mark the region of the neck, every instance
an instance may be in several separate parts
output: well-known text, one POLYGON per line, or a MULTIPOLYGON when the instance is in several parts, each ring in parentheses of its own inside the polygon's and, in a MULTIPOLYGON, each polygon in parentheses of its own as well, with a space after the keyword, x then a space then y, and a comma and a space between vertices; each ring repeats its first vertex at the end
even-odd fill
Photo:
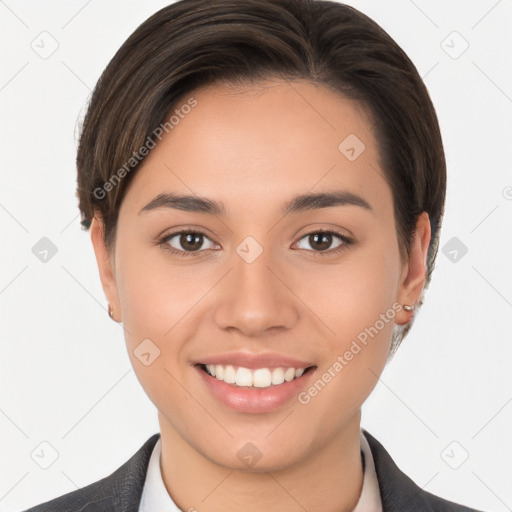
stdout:
POLYGON ((159 413, 162 449, 161 470, 165 487, 180 510, 191 511, 207 509, 212 512, 223 512, 243 510, 249 512, 261 511, 265 512, 319 510, 326 512, 352 511, 356 505, 362 490, 363 474, 360 450, 360 409, 357 413, 336 436, 334 436, 318 450, 314 450, 305 457, 285 466, 273 470, 245 471, 238 468, 220 465, 205 456, 184 440, 168 421, 159 413))

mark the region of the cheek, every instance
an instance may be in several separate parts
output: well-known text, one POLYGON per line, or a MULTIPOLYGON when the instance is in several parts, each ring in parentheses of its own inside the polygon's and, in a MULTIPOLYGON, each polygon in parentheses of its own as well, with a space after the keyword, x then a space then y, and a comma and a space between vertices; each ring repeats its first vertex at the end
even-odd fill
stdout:
POLYGON ((302 292, 314 306, 315 311, 330 331, 322 341, 323 364, 318 373, 318 389, 326 383, 326 392, 318 393, 315 407, 332 411, 332 415, 323 420, 335 423, 349 411, 356 411, 373 390, 385 365, 390 347, 396 311, 393 307, 398 284, 400 265, 398 247, 390 247, 383 236, 373 240, 372 244, 346 258, 343 264, 328 268, 329 279, 317 274, 307 290, 302 292), (312 286, 314 281, 323 283, 322 287, 312 286), (338 405, 332 410, 332 403, 338 405))
POLYGON ((136 248, 134 243, 125 243, 120 239, 118 243, 119 251, 116 274, 127 351, 134 371, 144 391, 158 409, 166 408, 178 416, 183 415, 181 404, 186 403, 182 389, 177 382, 183 380, 176 369, 184 364, 182 350, 184 343, 177 334, 181 327, 180 320, 190 308, 181 291, 183 287, 179 273, 169 265, 165 266, 163 258, 155 257, 157 250, 145 250, 136 248))
POLYGON ((120 236, 118 240, 118 257, 116 261, 116 278, 126 340, 129 346, 135 346, 146 338, 158 340, 164 340, 164 335, 172 326, 172 308, 178 310, 179 299, 176 294, 179 284, 172 281, 172 276, 161 267, 161 263, 157 257, 158 251, 154 247, 150 249, 142 247, 140 242, 120 236))
POLYGON ((118 243, 120 248, 116 274, 119 297, 127 346, 132 351, 146 338, 153 340, 161 350, 162 360, 166 359, 166 367, 175 368, 182 363, 183 349, 191 338, 197 325, 193 320, 203 311, 201 299, 215 284, 218 280, 220 268, 204 265, 183 265, 168 257, 162 248, 139 248, 135 242, 124 241, 120 238, 118 243))
MULTIPOLYGON (((391 308, 395 300, 399 278, 399 261, 397 248, 389 247, 382 241, 356 251, 349 255, 337 265, 325 266, 309 272, 309 278, 301 285, 304 289, 297 295, 308 298, 307 303, 312 306, 313 311, 322 319, 330 334, 329 338, 337 338, 341 346, 358 335, 361 331, 374 325, 381 315, 391 308)), ((392 321, 382 329, 384 334, 391 335, 392 321)))

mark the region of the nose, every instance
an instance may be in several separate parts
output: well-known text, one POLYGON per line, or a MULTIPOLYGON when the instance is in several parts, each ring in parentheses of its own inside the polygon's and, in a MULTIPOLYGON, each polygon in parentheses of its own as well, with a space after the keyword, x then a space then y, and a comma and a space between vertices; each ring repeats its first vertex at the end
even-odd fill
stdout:
POLYGON ((250 263, 237 255, 233 258, 234 268, 224 280, 219 295, 220 299, 215 314, 215 320, 219 328, 227 330, 236 330, 248 337, 265 337, 270 332, 294 328, 300 316, 299 311, 300 301, 293 292, 293 283, 287 283, 286 273, 281 271, 279 266, 268 257, 268 251, 263 251, 260 256, 250 263))

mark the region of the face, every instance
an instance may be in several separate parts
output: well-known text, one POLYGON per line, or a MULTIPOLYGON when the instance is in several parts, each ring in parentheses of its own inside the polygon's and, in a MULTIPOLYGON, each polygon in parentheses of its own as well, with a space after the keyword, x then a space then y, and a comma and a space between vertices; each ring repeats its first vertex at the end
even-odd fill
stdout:
POLYGON ((374 387, 386 363, 394 324, 405 324, 412 314, 400 308, 402 303, 413 304, 422 292, 430 232, 427 214, 420 216, 409 261, 401 261, 394 217, 392 193, 382 171, 370 120, 356 103, 306 80, 290 83, 275 80, 249 88, 217 83, 190 93, 197 102, 150 153, 134 177, 120 208, 115 253, 106 258, 97 218, 90 227, 104 290, 115 311, 115 319, 123 323, 128 352, 138 379, 159 412, 162 436, 178 440, 199 456, 229 468, 244 468, 244 454, 262 456, 254 470, 283 468, 321 452, 342 433, 360 423, 360 407, 374 387), (162 193, 172 196, 152 201, 162 193), (193 196, 179 202, 177 196, 193 196))

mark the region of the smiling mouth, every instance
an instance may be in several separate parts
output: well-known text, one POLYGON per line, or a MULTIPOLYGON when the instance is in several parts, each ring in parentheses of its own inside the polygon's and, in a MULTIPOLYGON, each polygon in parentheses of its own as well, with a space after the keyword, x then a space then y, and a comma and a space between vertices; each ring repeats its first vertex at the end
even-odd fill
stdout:
POLYGON ((263 388, 279 386, 297 379, 314 370, 317 366, 311 366, 303 368, 282 367, 249 369, 244 367, 231 365, 211 365, 199 364, 198 367, 208 375, 218 380, 237 387, 252 388, 263 388))

